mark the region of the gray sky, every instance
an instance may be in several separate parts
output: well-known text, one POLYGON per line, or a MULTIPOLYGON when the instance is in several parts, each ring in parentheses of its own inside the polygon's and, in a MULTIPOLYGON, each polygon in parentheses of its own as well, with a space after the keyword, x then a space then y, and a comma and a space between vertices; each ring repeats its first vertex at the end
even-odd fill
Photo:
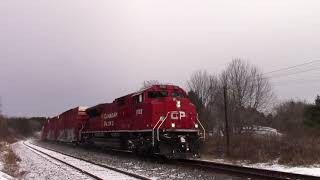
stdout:
MULTIPOLYGON (((126 0, 103 1, 81 0, 58 0, 54 1, 36 0, 21 1, 13 0, 0 0, 0 96, 2 96, 3 112, 11 116, 51 116, 77 105, 91 105, 111 101, 115 98, 133 91, 139 88, 143 80, 156 79, 186 87, 186 81, 195 70, 204 69, 213 74, 220 72, 232 58, 243 58, 260 67, 262 71, 266 72, 320 58, 320 1, 302 0, 270 0, 266 1, 246 0, 195 1, 179 0, 126 0)), ((279 99, 298 98, 312 101, 320 90, 320 83, 316 81, 320 76, 319 69, 297 75, 274 80, 276 93, 279 99), (294 79, 293 83, 286 82, 289 78, 294 79)))

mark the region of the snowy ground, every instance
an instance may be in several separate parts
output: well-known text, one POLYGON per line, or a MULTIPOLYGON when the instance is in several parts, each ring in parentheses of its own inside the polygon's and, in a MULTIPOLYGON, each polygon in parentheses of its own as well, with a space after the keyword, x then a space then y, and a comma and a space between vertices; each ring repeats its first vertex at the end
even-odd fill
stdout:
POLYGON ((13 180, 13 177, 10 176, 0 171, 0 180, 13 180))
MULTIPOLYGON (((2 171, 4 167, 3 164, 3 157, 4 153, 7 153, 2 149, 1 148, 0 155, 0 180, 11 180, 14 178, 10 176, 3 172, 2 171)), ((0 142, 0 146, 9 146, 8 144, 4 142, 0 142)))
POLYGON ((13 149, 14 152, 21 158, 21 162, 19 162, 19 171, 21 175, 21 179, 54 179, 59 180, 64 179, 68 179, 72 180, 77 179, 90 179, 88 176, 81 173, 59 162, 48 157, 43 156, 38 154, 27 148, 20 142, 19 142, 12 145, 13 149))
POLYGON ((274 170, 278 171, 294 173, 301 174, 311 175, 320 177, 320 165, 316 165, 307 167, 291 167, 283 165, 278 164, 277 162, 267 163, 259 163, 251 164, 243 162, 232 162, 222 159, 212 159, 205 157, 207 158, 203 158, 200 160, 206 161, 222 163, 228 164, 237 165, 248 167, 264 169, 270 170, 274 170))
POLYGON ((233 177, 229 175, 219 174, 214 172, 210 172, 192 168, 184 167, 177 165, 169 164, 164 161, 166 160, 158 160, 138 157, 130 155, 122 155, 103 153, 103 152, 90 149, 76 148, 69 145, 54 143, 35 142, 42 146, 55 149, 58 151, 62 151, 65 153, 83 158, 89 160, 115 167, 124 170, 142 175, 148 177, 155 179, 181 179, 186 180, 191 179, 198 180, 202 179, 229 180, 233 180, 247 179, 242 177, 233 177))
POLYGON ((244 166, 251 167, 259 168, 264 169, 275 170, 279 171, 295 173, 300 174, 305 174, 309 175, 318 176, 320 177, 320 165, 317 165, 309 167, 290 167, 283 165, 267 163, 259 163, 257 164, 253 164, 247 165, 249 164, 243 164, 244 166))
MULTIPOLYGON (((26 143, 26 144, 36 149, 60 160, 79 168, 96 176, 102 179, 109 179, 126 180, 137 179, 127 175, 111 170, 83 161, 58 153, 36 146, 33 145, 27 142, 26 143)), ((39 154, 39 152, 33 151, 38 154, 45 157, 47 155, 39 154)))

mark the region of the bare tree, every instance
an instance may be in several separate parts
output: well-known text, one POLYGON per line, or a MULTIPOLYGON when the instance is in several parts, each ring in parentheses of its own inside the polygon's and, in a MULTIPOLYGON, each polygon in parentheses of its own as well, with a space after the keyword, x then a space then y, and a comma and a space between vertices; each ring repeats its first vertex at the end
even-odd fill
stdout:
POLYGON ((315 101, 316 106, 320 106, 320 96, 318 94, 315 101))
POLYGON ((274 119, 272 123, 272 126, 284 132, 293 134, 296 133, 303 128, 304 114, 306 107, 308 107, 308 103, 306 101, 296 100, 292 100, 285 101, 278 104, 274 107, 274 119))
POLYGON ((228 88, 232 99, 238 107, 253 108, 259 111, 264 111, 268 108, 274 97, 271 86, 267 78, 264 78, 261 71, 257 67, 253 66, 246 62, 240 59, 234 59, 227 68, 222 74, 223 79, 225 84, 228 88))
POLYGON ((212 110, 214 106, 213 106, 215 101, 216 95, 218 88, 218 81, 217 77, 213 75, 209 75, 205 70, 201 71, 201 70, 194 73, 193 73, 190 79, 187 83, 188 83, 189 95, 194 104, 197 106, 197 111, 199 115, 200 120, 202 120, 207 128, 212 129, 215 125, 216 120, 215 119, 216 116, 215 111, 212 110))
POLYGON ((0 119, 2 116, 2 99, 0 95, 0 119))
POLYGON ((247 62, 243 61, 240 59, 234 59, 228 66, 226 70, 222 73, 221 77, 221 81, 223 86, 227 86, 228 91, 229 107, 231 115, 232 125, 233 130, 240 133, 243 129, 243 127, 248 127, 253 124, 254 119, 246 118, 241 116, 245 111, 250 109, 250 111, 254 110, 263 112, 267 111, 270 104, 274 98, 271 86, 267 78, 264 78, 261 71, 256 67, 251 65, 247 62))
POLYGON ((201 70, 194 73, 193 73, 189 81, 187 82, 188 84, 189 91, 193 91, 200 99, 205 106, 207 106, 210 102, 212 97, 213 99, 214 97, 214 92, 216 91, 217 83, 218 82, 216 77, 212 75, 209 75, 206 70, 201 70))
POLYGON ((2 106, 1 97, 0 98, 0 138, 6 136, 7 134, 8 127, 7 126, 7 122, 3 115, 2 116, 2 112, 1 110, 2 106))

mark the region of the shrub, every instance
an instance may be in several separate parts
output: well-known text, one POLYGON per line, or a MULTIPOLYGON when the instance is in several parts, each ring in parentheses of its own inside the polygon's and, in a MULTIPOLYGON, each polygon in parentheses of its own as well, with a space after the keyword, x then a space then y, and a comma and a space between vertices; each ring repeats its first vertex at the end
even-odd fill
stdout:
POLYGON ((320 138, 315 136, 305 136, 293 137, 287 136, 283 138, 283 142, 280 151, 280 156, 279 163, 293 165, 310 165, 315 164, 320 162, 320 138))
POLYGON ((22 160, 13 152, 13 150, 9 147, 6 148, 6 153, 4 155, 4 167, 3 171, 8 174, 14 177, 15 176, 17 175, 18 167, 17 161, 18 162, 22 160))
MULTIPOLYGON (((279 157, 281 142, 281 138, 276 136, 270 135, 258 136, 254 134, 250 133, 241 134, 237 135, 231 137, 230 142, 230 156, 226 158, 233 160, 246 160, 253 163, 256 162, 267 162, 271 160, 275 159, 279 157)), ((206 144, 206 148, 201 151, 204 153, 213 155, 220 158, 225 157, 226 147, 225 139, 222 137, 215 138, 211 138, 206 144)))

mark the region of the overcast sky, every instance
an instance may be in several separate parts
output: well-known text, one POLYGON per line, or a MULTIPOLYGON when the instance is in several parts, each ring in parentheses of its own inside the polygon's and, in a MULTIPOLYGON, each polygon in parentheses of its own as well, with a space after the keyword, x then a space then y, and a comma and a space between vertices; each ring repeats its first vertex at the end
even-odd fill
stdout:
MULTIPOLYGON (((83 105, 89 106, 109 101, 138 89, 143 81, 156 79, 186 87, 186 82, 195 70, 204 69, 213 74, 220 73, 232 58, 242 58, 256 65, 264 72, 303 63, 311 60, 320 59, 320 1, 316 0, 266 0, 262 1, 250 0, 199 0, 192 1, 182 0, 130 0, 126 1, 118 0, 58 0, 54 1, 36 0, 19 1, 15 0, 0 0, 0 94, 3 106, 2 110, 4 114, 12 116, 52 116, 74 106, 83 105)), ((320 90, 320 71, 320 63, 313 65, 319 69, 308 72, 274 80, 274 88, 279 100, 294 98, 306 99, 312 101, 320 90), (286 81, 290 78, 298 81, 286 81)))

